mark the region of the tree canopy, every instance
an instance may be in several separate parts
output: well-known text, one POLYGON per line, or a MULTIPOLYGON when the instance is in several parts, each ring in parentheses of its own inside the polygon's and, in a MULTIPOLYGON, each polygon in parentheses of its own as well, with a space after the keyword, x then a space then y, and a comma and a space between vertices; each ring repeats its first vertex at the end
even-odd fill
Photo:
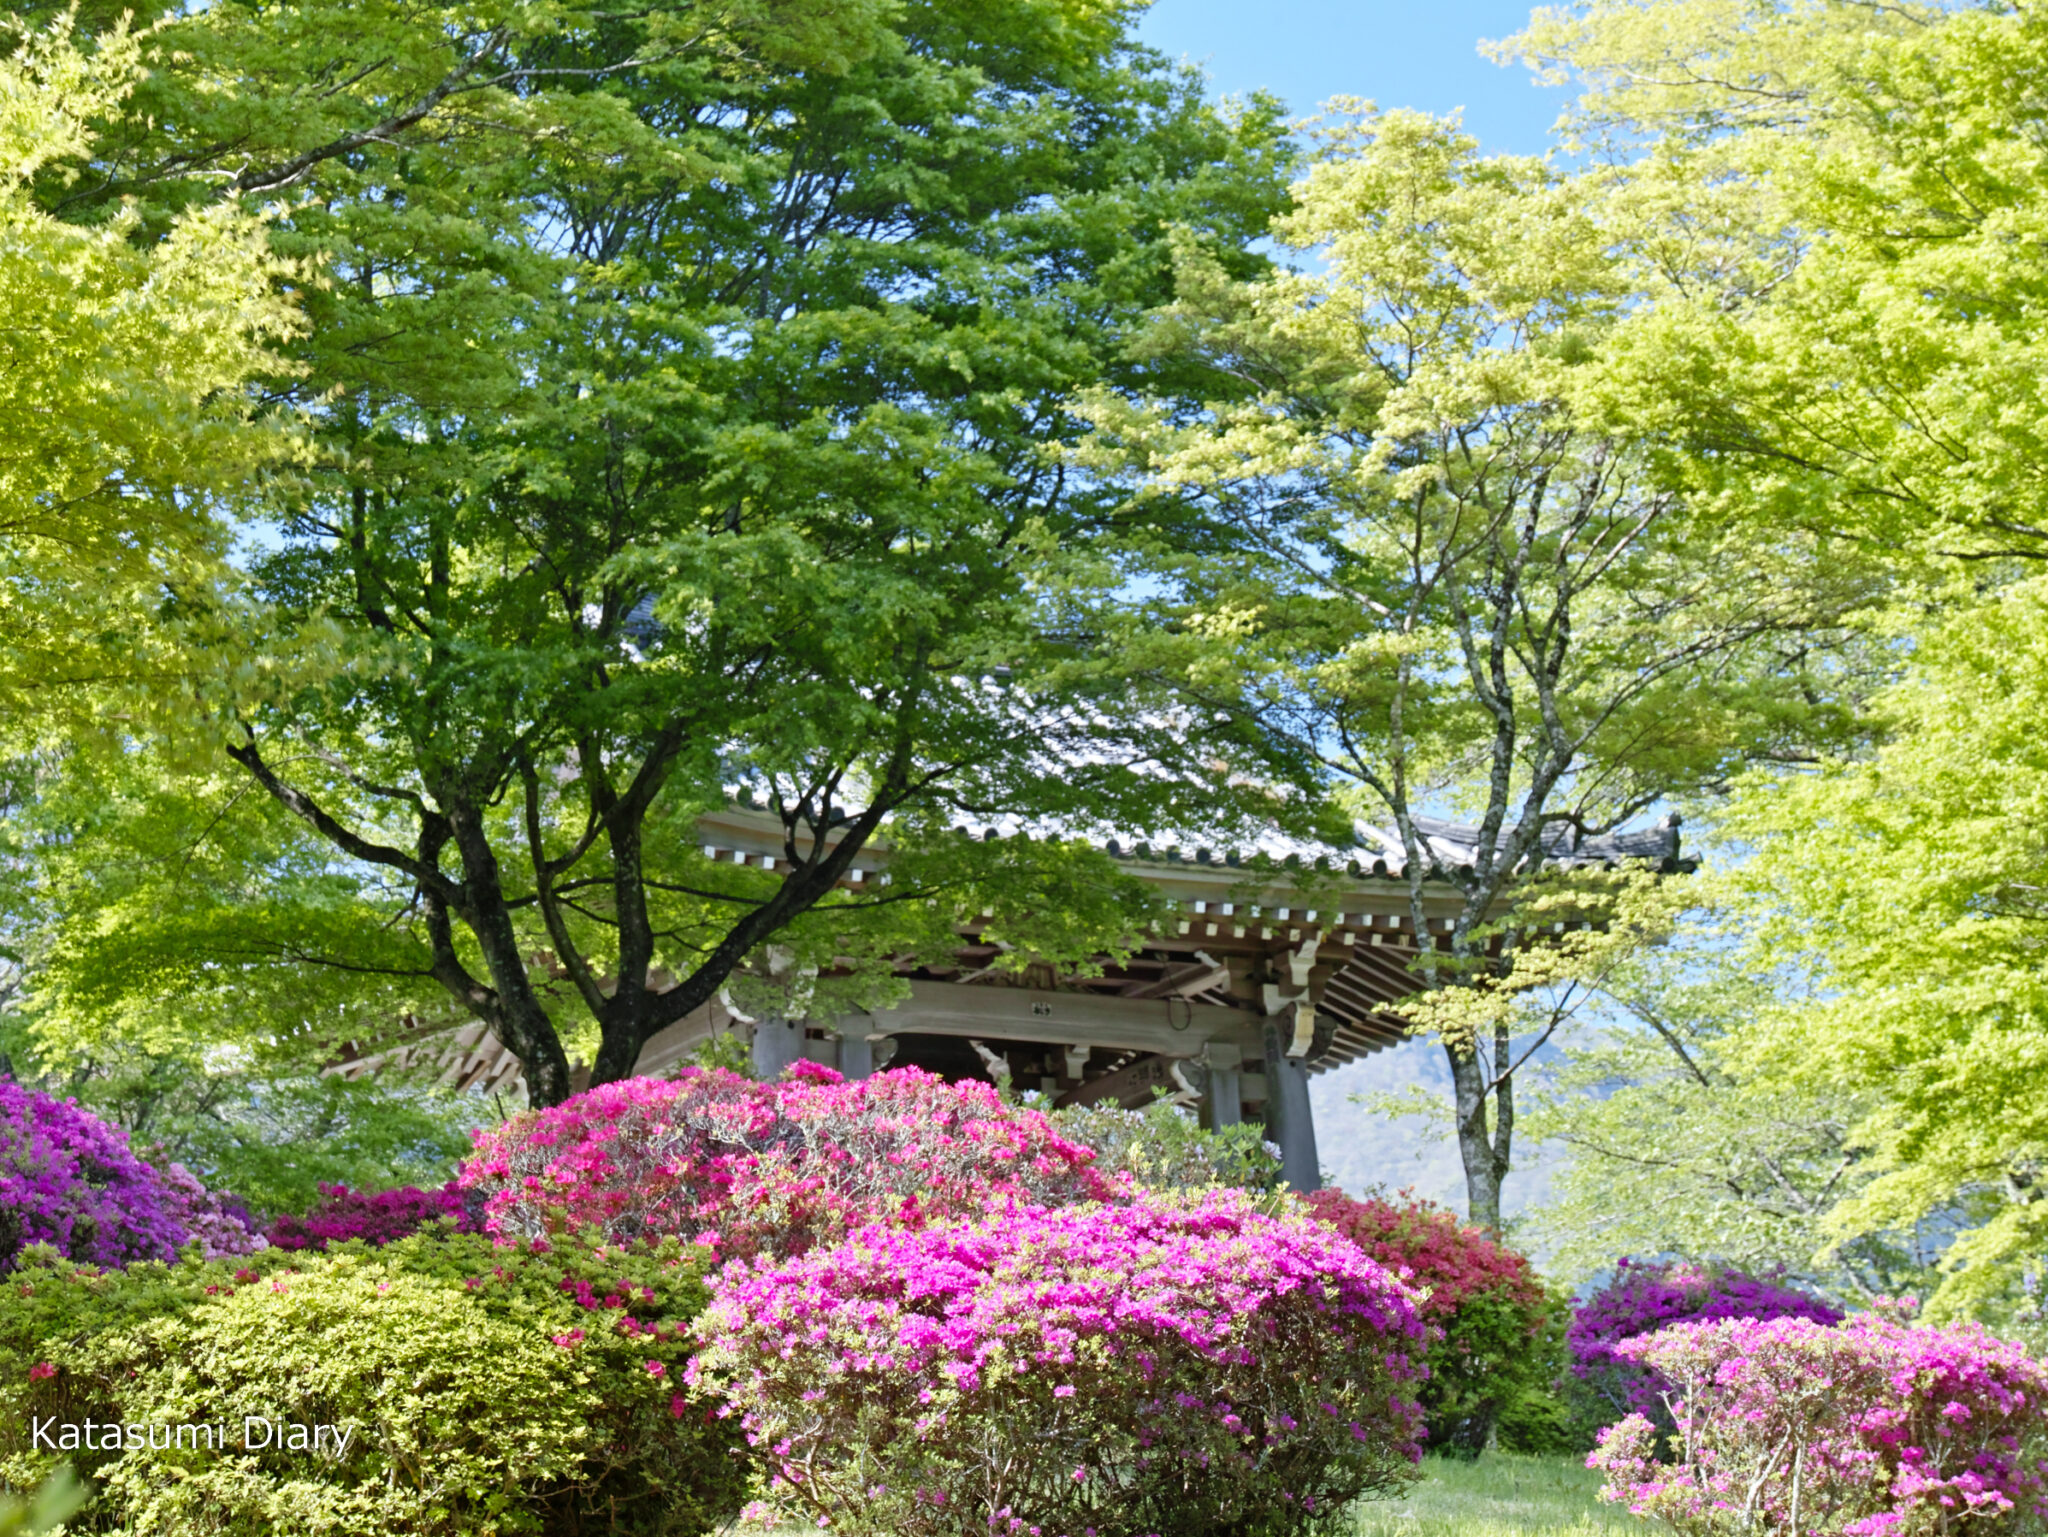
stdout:
POLYGON ((1684 446, 1700 478, 1788 523, 1844 533, 1897 556, 1926 551, 1978 561, 2043 555, 2041 423, 2048 419, 2037 314, 2048 275, 2040 254, 2041 105, 2048 88, 2048 22, 2031 6, 1690 0, 1545 8, 1498 52, 1586 90, 1567 119, 1569 134, 1634 211, 1632 244, 1657 280, 1657 320, 1620 378, 1626 388, 1688 401, 1684 446))
POLYGON ((146 1008, 211 993, 303 995, 307 967, 381 1005, 430 990, 486 1022, 520 1057, 537 1104, 569 1093, 568 1035, 582 1029, 600 1082, 630 1073, 646 1039, 715 996, 773 938, 800 967, 851 963, 851 989, 980 913, 1032 948, 1081 960, 1115 944, 1147 907, 1105 860, 1054 843, 948 837, 950 825, 1022 816, 1073 829, 1198 827, 1233 814, 1232 771, 1279 760, 1252 718, 1215 699, 1187 709, 1163 664, 1177 643, 1120 601, 1134 544, 1160 531, 1045 453, 1083 430, 1068 397, 1106 379, 1177 388, 1175 371, 1124 357, 1130 327, 1171 292, 1166 226, 1195 228, 1227 268, 1248 275, 1289 159, 1272 104, 1211 108, 1194 77, 1130 42, 1131 6, 1070 3, 601 8, 378 9, 310 2, 249 12, 231 5, 164 21, 139 128, 103 143, 45 201, 79 218, 119 197, 174 211, 224 177, 247 198, 282 198, 270 219, 277 251, 321 265, 304 336, 272 387, 309 422, 310 461, 254 491, 246 509, 270 533, 208 620, 260 651, 318 664, 208 680, 198 702, 228 766, 286 818, 264 817, 219 776, 142 792, 202 857, 92 872, 86 883, 120 906, 81 926, 61 986, 110 1010, 126 976, 146 1008), (712 864, 692 824, 739 785, 766 795, 786 835, 775 872, 712 864), (894 856, 886 892, 848 892, 843 877, 886 824, 894 856))
POLYGON ((2009 1313, 2039 1242, 2043 1012, 2034 976, 2032 721, 2040 665, 2037 561, 2042 557, 2040 292, 2042 17, 2010 5, 1668 4, 1543 10, 1503 51, 1587 88, 1568 128, 1635 220, 1632 247, 1659 277, 1635 351, 1615 356, 1619 388, 1694 403, 1670 437, 1688 480, 1766 527, 1818 531, 1875 562, 1883 597, 1858 616, 1864 659, 1890 686, 1860 698, 1857 728, 1839 748, 1744 779, 1716 813, 1727 835, 1714 896, 1722 929, 1695 957, 1713 972, 1698 1094, 1655 1045, 1587 1056, 1633 1083, 1586 1120, 1612 1156, 1594 1157, 1563 1221, 1590 1233, 1642 1196, 1625 1163, 1659 1145, 1643 1115, 1679 1116, 1690 1147, 1727 1149, 1710 1231, 1777 1229, 1778 1257, 1848 1277, 1850 1290, 1883 1282, 1882 1250, 1943 1269, 1938 1310, 2009 1313))
POLYGON ((1173 562, 1193 627, 1227 639, 1258 669, 1269 718, 1307 750, 1356 813, 1396 829, 1418 934, 1430 885, 1446 882, 1462 899, 1444 951, 1422 947, 1417 982, 1471 999, 1491 1019, 1483 1029, 1443 1014, 1446 992, 1425 1005, 1451 1056, 1471 1214, 1493 1227, 1512 1155, 1515 1059, 1510 1016, 1485 1001, 1510 983, 1503 915, 1548 857, 1629 824, 1668 798, 1714 792, 1744 761, 1797 750, 1837 725, 1821 663, 1842 615, 1867 595, 1855 563, 1828 568, 1821 543, 1791 530, 1765 536, 1691 491, 1663 451, 1671 404, 1638 409, 1613 393, 1608 363, 1638 320, 1635 273, 1614 251, 1601 184, 1526 158, 1484 157, 1454 125, 1414 113, 1363 114, 1328 125, 1277 234, 1301 259, 1290 272, 1236 282, 1190 246, 1177 299, 1149 343, 1155 353, 1206 367, 1217 391, 1203 413, 1097 390, 1086 462, 1122 471, 1142 507, 1197 505, 1237 533, 1233 555, 1173 562), (1446 850, 1429 823, 1448 808, 1475 825, 1468 858, 1446 850))
POLYGON ((1298 131, 1270 98, 1227 103, 1136 39, 1137 0, 488 0, 460 7, 367 0, 60 9, 34 0, 4 24, 0 117, 0 1064, 94 1096, 132 1128, 287 1205, 322 1177, 391 1177, 443 1158, 463 1117, 430 1096, 320 1077, 336 1046, 466 1014, 518 1054, 534 1104, 631 1073, 652 1036, 710 1003, 825 1018, 879 1006, 971 929, 1009 964, 1096 965, 1161 916, 1155 897, 1090 843, 1372 823, 1403 867, 1420 991, 1399 1010, 1447 1050, 1470 1215, 1499 1227, 1503 1185, 1531 1131, 1575 1150, 1542 1226, 1562 1264, 1700 1245, 1858 1297, 1936 1277, 1938 1309, 2008 1317, 2048 1230, 2038 731, 2048 659, 2044 174, 2048 20, 2023 5, 1796 0, 1594 0, 1541 11, 1496 53, 1579 90, 1548 158, 1484 154, 1455 121, 1344 100, 1298 131), (1700 875, 1553 868, 1674 813, 1711 833, 1700 875), (768 821, 776 857, 735 864, 704 848, 700 820, 737 800, 768 821))

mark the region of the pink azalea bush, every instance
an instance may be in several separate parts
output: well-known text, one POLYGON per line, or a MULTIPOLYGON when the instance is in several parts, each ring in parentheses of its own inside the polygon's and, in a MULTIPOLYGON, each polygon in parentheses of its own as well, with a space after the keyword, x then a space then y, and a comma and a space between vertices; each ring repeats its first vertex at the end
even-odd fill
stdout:
POLYGON ((1638 1412, 1604 1431, 1589 1464, 1606 1472, 1603 1497, 1664 1521, 1688 1537, 1730 1530, 1838 1534, 1842 1537, 1918 1537, 1964 1529, 1984 1535, 2041 1529, 2048 1515, 2048 1366, 1973 1326, 1943 1330, 1911 1327, 1878 1315, 1859 1315, 1836 1326, 1801 1317, 1685 1323, 1627 1341, 1616 1350, 1668 1382, 1677 1430, 1675 1460, 1658 1460, 1665 1436, 1638 1412))
POLYGON ((1775 1279, 1755 1276, 1732 1268, 1685 1260, 1650 1263, 1621 1259, 1614 1280, 1575 1309, 1566 1335, 1573 1375, 1604 1421, 1632 1413, 1643 1415, 1666 1430, 1672 1428, 1663 1403, 1670 1386, 1628 1349, 1628 1342, 1680 1322, 1793 1317, 1830 1325, 1844 1317, 1840 1309, 1775 1279))
POLYGON ((482 1195, 487 1230, 522 1239, 570 1228, 604 1233, 611 1242, 668 1234, 716 1242, 725 1255, 792 1254, 877 1219, 907 1225, 976 1213, 1004 1200, 1046 1205, 1111 1197, 1117 1189, 1094 1168, 1092 1151, 1061 1136, 1043 1113, 1003 1105, 990 1084, 948 1082, 914 1068, 885 1072, 855 1083, 806 1062, 775 1084, 758 1084, 721 1070, 686 1069, 676 1080, 631 1079, 594 1089, 550 1110, 516 1116, 495 1131, 479 1134, 477 1150, 460 1172, 459 1184, 482 1195))
POLYGON ((772 1468, 776 1503, 822 1528, 916 1537, 1135 1537, 1138 1533, 1275 1535, 1341 1525, 1349 1501, 1404 1485, 1420 1455, 1421 1416, 1414 1399, 1426 1333, 1411 1292, 1352 1244, 1302 1213, 1265 1216, 1239 1191, 1052 1210, 1016 1205, 973 1220, 912 1227, 877 1222, 795 1257, 730 1263, 714 1277, 692 1377, 725 1394, 772 1468))

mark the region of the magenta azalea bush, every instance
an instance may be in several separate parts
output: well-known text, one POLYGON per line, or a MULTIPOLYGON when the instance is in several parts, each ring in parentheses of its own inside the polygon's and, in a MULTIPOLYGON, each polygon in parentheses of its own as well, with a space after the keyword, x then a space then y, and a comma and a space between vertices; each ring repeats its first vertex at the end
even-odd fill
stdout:
POLYGON ((1778 1281, 1692 1261, 1649 1263, 1622 1259, 1613 1282, 1575 1309, 1566 1335, 1574 1376, 1600 1405, 1603 1420, 1640 1413, 1667 1430, 1672 1426, 1663 1402, 1670 1386, 1625 1346, 1632 1340, 1678 1323, 1744 1319, 1800 1318, 1821 1324, 1835 1324, 1844 1314, 1828 1303, 1778 1281))
POLYGON ((0 1079, 0 1269, 11 1268, 24 1246, 46 1242, 69 1258, 97 1265, 119 1265, 142 1259, 169 1260, 188 1235, 168 1207, 158 1172, 133 1154, 125 1133, 72 1104, 0 1079))
POLYGON ((1100 1537, 1288 1533, 1341 1525, 1349 1501, 1404 1485, 1420 1456, 1421 1415, 1414 1398, 1426 1332, 1411 1292, 1358 1248, 1304 1214, 1265 1216, 1239 1191, 1052 1210, 1015 1206, 970 1222, 869 1226, 796 1257, 730 1263, 714 1278, 692 1375, 726 1396, 771 1467, 776 1504, 819 1528, 910 1537, 1100 1537))
POLYGON ((1110 1197, 1116 1188, 1093 1168, 1092 1151, 1061 1136, 1043 1113, 1004 1105, 987 1083, 950 1083, 917 1069, 901 1069, 853 1083, 813 1064, 800 1064, 780 1083, 760 1085, 722 1070, 686 1069, 676 1080, 632 1079, 596 1088, 549 1110, 516 1116, 495 1131, 479 1134, 477 1151, 460 1172, 460 1184, 483 1195, 487 1230, 525 1239, 570 1227, 603 1233, 613 1242, 665 1235, 713 1239, 725 1255, 792 1254, 877 1219, 908 1225, 972 1214, 1004 1201, 1049 1204, 1110 1197))
POLYGON ((1590 1463, 1607 1474, 1603 1496, 1666 1522, 1689 1537, 1731 1530, 1838 1534, 1842 1537, 1913 1537, 1964 1530, 1984 1535, 2039 1530, 2048 1522, 2048 1366, 1972 1326, 1945 1330, 1910 1327, 1877 1315, 1860 1315, 1836 1326, 1802 1317, 1686 1323, 1622 1343, 1616 1353, 1667 1380, 1676 1406, 1676 1461, 1660 1461, 1662 1433, 1639 1413, 1604 1431, 1590 1463))
POLYGON ((322 1201, 303 1216, 287 1215, 274 1220, 268 1231, 268 1242, 287 1250, 325 1250, 328 1246, 358 1239, 379 1247, 410 1235, 445 1217, 454 1219, 457 1232, 478 1231, 478 1201, 473 1201, 455 1181, 429 1191, 410 1186, 376 1193, 354 1191, 343 1185, 321 1185, 322 1201))

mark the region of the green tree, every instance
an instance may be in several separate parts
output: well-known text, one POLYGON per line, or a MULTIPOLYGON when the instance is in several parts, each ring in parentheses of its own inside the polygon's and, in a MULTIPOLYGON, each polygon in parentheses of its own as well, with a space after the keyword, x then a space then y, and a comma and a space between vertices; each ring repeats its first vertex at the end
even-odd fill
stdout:
POLYGON ((1751 1021, 1781 1002, 1771 986, 1734 968, 1727 945, 1697 932, 1668 952, 1635 958, 1603 987, 1603 1031, 1587 1032, 1539 1075, 1525 1127, 1527 1135, 1569 1155, 1554 1178, 1553 1197, 1526 1219, 1552 1270, 1564 1277, 1593 1277, 1621 1255, 1676 1254, 1715 1258, 1756 1273, 1779 1270, 1834 1294, 1859 1299, 1923 1292, 1956 1212, 1933 1211, 1895 1231, 1835 1229, 1835 1214, 1864 1193, 1874 1177, 1873 1159, 1856 1134, 1880 1097, 1871 1083, 1846 1093, 1812 1084, 1768 1080, 1743 1065, 1742 1050, 1751 1021))
POLYGON ((82 52, 64 20, 39 29, 12 19, 0 22, 0 528, 0 715, 11 732, 61 708, 84 720, 106 705, 99 684, 159 680, 180 670, 175 646, 152 614, 167 581, 205 582, 222 542, 213 500, 283 446, 276 432, 251 424, 244 381, 282 365, 269 349, 297 325, 281 286, 292 274, 266 247, 259 221, 230 202, 202 197, 146 240, 136 211, 119 207, 90 229, 63 222, 39 206, 32 189, 95 150, 95 134, 118 130, 140 74, 143 39, 118 26, 82 52))
POLYGON ((1366 112, 1330 126, 1276 236, 1315 267, 1243 284, 1190 251, 1181 293, 1152 338, 1156 356, 1199 361, 1216 381, 1214 404, 1200 415, 1101 389, 1089 398, 1102 438, 1087 461, 1129 474, 1141 508, 1198 505, 1238 532, 1231 551, 1161 562, 1182 587, 1190 623, 1262 666, 1266 702, 1357 814, 1393 828, 1420 947, 1418 1017, 1446 1046, 1472 1220, 1496 1229, 1513 1150, 1519 1021, 1558 977, 1535 932, 1593 920, 1605 896, 1564 892, 1535 929, 1507 915, 1544 861, 1634 821, 1668 799, 1712 792, 1749 756, 1792 751, 1835 724, 1817 646, 1864 587, 1853 562, 1823 570, 1813 539, 1759 536, 1692 495, 1662 449, 1668 421, 1611 391, 1605 361, 1637 318, 1641 286, 1616 251, 1601 184, 1525 158, 1482 158, 1454 124, 1413 114, 1366 112), (1450 809, 1477 824, 1476 843, 1459 847, 1433 819, 1450 809), (1458 893, 1458 912, 1445 923, 1427 909, 1438 882, 1458 893))
POLYGON ((373 924, 377 915, 349 898, 354 884, 322 866, 318 842, 236 782, 183 770, 144 777, 152 761, 132 746, 82 739, 0 764, 0 1073, 85 1105, 124 1128, 147 1157, 177 1159, 263 1212, 306 1210, 324 1182, 372 1188, 443 1182, 469 1144, 468 1130, 493 1107, 394 1072, 356 1083, 317 1071, 336 1031, 366 1038, 388 1029, 410 1000, 396 985, 372 988, 312 969, 260 964, 266 924, 289 916, 299 945, 313 946, 344 926, 373 924), (177 950, 180 933, 197 938, 189 954, 177 950))
POLYGON ((2048 1012, 2040 955, 2048 937, 2048 864, 2039 830, 2048 812, 2048 772, 2037 726, 2048 701, 2048 588, 2035 578, 1916 636, 1902 680, 1878 701, 1884 740, 1872 754, 1830 762, 1818 774, 1766 777, 1746 786, 1727 823, 1754 851, 1728 875, 1757 971, 1785 970, 1808 984, 1761 1011, 1730 1043, 1743 1074, 1833 1103, 1868 1156, 1869 1181, 1828 1215, 1827 1231, 1838 1241, 1945 1220, 1962 1229, 1941 1257, 1946 1276, 1932 1303, 1940 1311, 1994 1313, 2010 1308, 2048 1240, 2048 1012))
MULTIPOLYGON (((742 978, 771 938, 794 975, 819 972, 813 1006, 877 994, 895 958, 951 943, 961 917, 994 913, 990 938, 1078 961, 1127 935, 1148 907, 1102 858, 1061 843, 950 837, 950 823, 1022 814, 1085 829, 1196 826, 1234 814, 1229 768, 1272 758, 1252 721, 1176 707, 1166 637, 1121 603, 1137 524, 1108 493, 1045 456, 1083 431, 1066 399, 1102 379, 1178 381, 1121 353, 1133 320, 1171 295, 1165 225, 1194 222, 1238 273, 1277 199, 1286 156, 1270 103, 1224 114, 1203 104, 1198 79, 1130 43, 1134 7, 1045 0, 729 7, 670 0, 631 10, 509 1, 458 10, 303 3, 217 7, 165 20, 146 95, 149 121, 44 195, 77 218, 121 195, 160 217, 221 175, 249 197, 289 194, 272 222, 279 251, 324 264, 287 393, 315 420, 315 461, 261 497, 276 546, 249 565, 250 597, 200 614, 243 657, 321 655, 318 676, 241 664, 204 683, 194 701, 238 771, 293 822, 225 834, 285 851, 288 880, 137 884, 77 934, 65 988, 101 988, 84 956, 126 951, 132 976, 189 977, 195 994, 244 984, 281 1001, 310 967, 381 997, 436 988, 518 1053, 536 1104, 569 1093, 568 1042, 590 1047, 599 1083, 630 1073, 646 1039, 742 978), (705 859, 694 819, 739 783, 762 793, 787 835, 773 871, 705 859), (891 885, 849 888, 848 872, 886 825, 891 885)), ((185 787, 188 832, 250 804, 201 806, 185 787)))
POLYGON ((1940 1309, 1999 1313, 2012 1307, 2027 1253, 2039 1254, 2043 1113, 2031 806, 2035 757, 2024 722, 2041 689, 2037 561, 2048 554, 2041 447, 2048 416, 2038 315, 2044 287, 2041 108, 2048 91, 2048 19, 2021 5, 1722 4, 1680 0, 1641 6, 1599 3, 1540 13, 1504 50, 1587 89, 1571 126, 1637 215, 1633 251, 1665 279, 1640 357, 1616 359, 1620 388, 1667 395, 1674 380, 1697 408, 1675 438, 1696 481, 1781 527, 1829 530, 1881 555, 1911 583, 1877 632, 1897 682, 1868 720, 1873 749, 1746 786, 1728 823, 1751 854, 1731 876, 1730 908, 1751 930, 1747 969, 1779 994, 1723 1043, 1726 1069, 1765 1105, 1789 1097, 1845 1131, 1864 1179, 1823 1224, 1836 1243, 1931 1226, 1963 1230, 1946 1255, 1940 1309))
POLYGON ((1542 11, 1498 52, 1585 90, 1566 125, 1631 211, 1625 239, 1654 289, 1658 320, 1639 329, 1634 355, 1613 360, 1618 389, 1686 401, 1680 433, 1702 483, 1790 524, 1839 532, 1898 555, 1929 552, 1979 561, 2048 556, 2043 339, 2034 318, 2048 292, 2040 187, 2048 150, 2036 129, 2048 94, 2048 18, 2029 5, 1692 0, 1597 1, 1542 11))

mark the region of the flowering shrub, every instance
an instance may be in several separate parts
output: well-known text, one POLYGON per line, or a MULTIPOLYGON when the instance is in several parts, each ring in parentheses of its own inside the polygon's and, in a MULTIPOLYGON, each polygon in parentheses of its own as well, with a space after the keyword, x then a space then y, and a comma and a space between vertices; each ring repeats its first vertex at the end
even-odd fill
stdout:
POLYGON ((1060 1136, 1041 1112, 1005 1106, 987 1083, 950 1083, 917 1069, 903 1069, 848 1083, 828 1069, 801 1062, 779 1084, 758 1084, 724 1071, 687 1069, 675 1080, 631 1079, 594 1089, 549 1110, 519 1116, 484 1134, 458 1180, 485 1196, 485 1225, 492 1231, 525 1238, 572 1227, 602 1233, 616 1242, 651 1233, 710 1237, 727 1254, 792 1253, 878 1218, 909 1224, 974 1213, 1000 1202, 1058 1203, 1111 1196, 1115 1188, 1092 1168, 1092 1152, 1060 1136))
POLYGON ((1670 1387, 1623 1345, 1633 1339, 1679 1322, 1742 1319, 1802 1318, 1823 1324, 1837 1323, 1844 1314, 1825 1302, 1783 1284, 1734 1270, 1685 1261, 1651 1265, 1622 1259, 1615 1280, 1576 1309, 1567 1333, 1573 1373, 1606 1419, 1639 1413, 1668 1431, 1672 1425, 1663 1401, 1670 1387))
POLYGON ((268 1248, 239 1262, 188 1259, 103 1272, 33 1249, 0 1293, 0 1487, 31 1488, 59 1462, 71 1462, 99 1496, 65 1527, 71 1533, 395 1534, 399 1537, 595 1533, 672 1537, 709 1531, 738 1514, 750 1467, 737 1425, 681 1385, 706 1257, 675 1242, 606 1248, 575 1238, 527 1247, 435 1230, 375 1248, 356 1242, 311 1255, 268 1248), (222 1427, 222 1437, 172 1439, 175 1426, 222 1427), (290 1426, 330 1426, 318 1442, 290 1426), (92 1440, 60 1428, 98 1425, 92 1440))
POLYGON ((256 1227, 245 1207, 230 1194, 208 1190, 201 1181, 181 1164, 170 1161, 157 1171, 165 1214, 185 1234, 184 1242, 200 1241, 206 1259, 253 1253, 268 1242, 256 1227))
POLYGON ((68 1103, 0 1079, 0 1269, 10 1266, 25 1246, 47 1242, 74 1259, 107 1265, 170 1257, 187 1234, 166 1208, 163 1186, 157 1172, 134 1155, 123 1131, 68 1103))
POLYGON ((1350 1500, 1402 1486, 1419 1458, 1419 1414, 1411 1400, 1425 1331, 1408 1290, 1353 1246, 1303 1216, 1267 1217, 1239 1192, 1052 1210, 1015 1207, 972 1221, 908 1228, 877 1223, 798 1257, 728 1265, 714 1278, 696 1371, 729 1397, 773 1467, 775 1499, 824 1527, 905 1537, 1275 1534, 1342 1525, 1350 1500))
POLYGON ((1852 1537, 1914 1537, 1963 1529, 1982 1534, 2041 1529, 2048 1509, 2048 1366, 1971 1326, 1943 1331, 1910 1327, 1884 1317, 1861 1315, 1835 1326, 1798 1316, 1682 1324, 1620 1343, 1615 1352, 1667 1380, 1677 1402, 1676 1463, 1657 1460, 1659 1433, 1646 1416, 1634 1413, 1604 1432, 1591 1464, 1607 1474, 1603 1497, 1660 1518, 1687 1535, 1728 1531, 1817 1532, 1852 1537))
POLYGON ((1486 1446, 1502 1413, 1524 1395, 1543 1392, 1554 1372, 1551 1352, 1544 1347, 1554 1304, 1528 1259, 1430 1203, 1355 1199, 1329 1188, 1307 1197, 1311 1212, 1382 1265, 1425 1291, 1418 1310, 1434 1336, 1428 1353, 1429 1377, 1419 1393, 1433 1448, 1475 1453, 1486 1446))
POLYGON ((454 1217, 458 1231, 477 1231, 477 1201, 472 1201, 454 1181, 428 1192, 411 1186, 370 1194, 339 1185, 321 1185, 322 1201, 303 1217, 285 1216, 273 1221, 267 1241, 286 1250, 325 1249, 330 1245, 358 1239, 373 1245, 387 1244, 411 1234, 444 1217, 454 1217))

